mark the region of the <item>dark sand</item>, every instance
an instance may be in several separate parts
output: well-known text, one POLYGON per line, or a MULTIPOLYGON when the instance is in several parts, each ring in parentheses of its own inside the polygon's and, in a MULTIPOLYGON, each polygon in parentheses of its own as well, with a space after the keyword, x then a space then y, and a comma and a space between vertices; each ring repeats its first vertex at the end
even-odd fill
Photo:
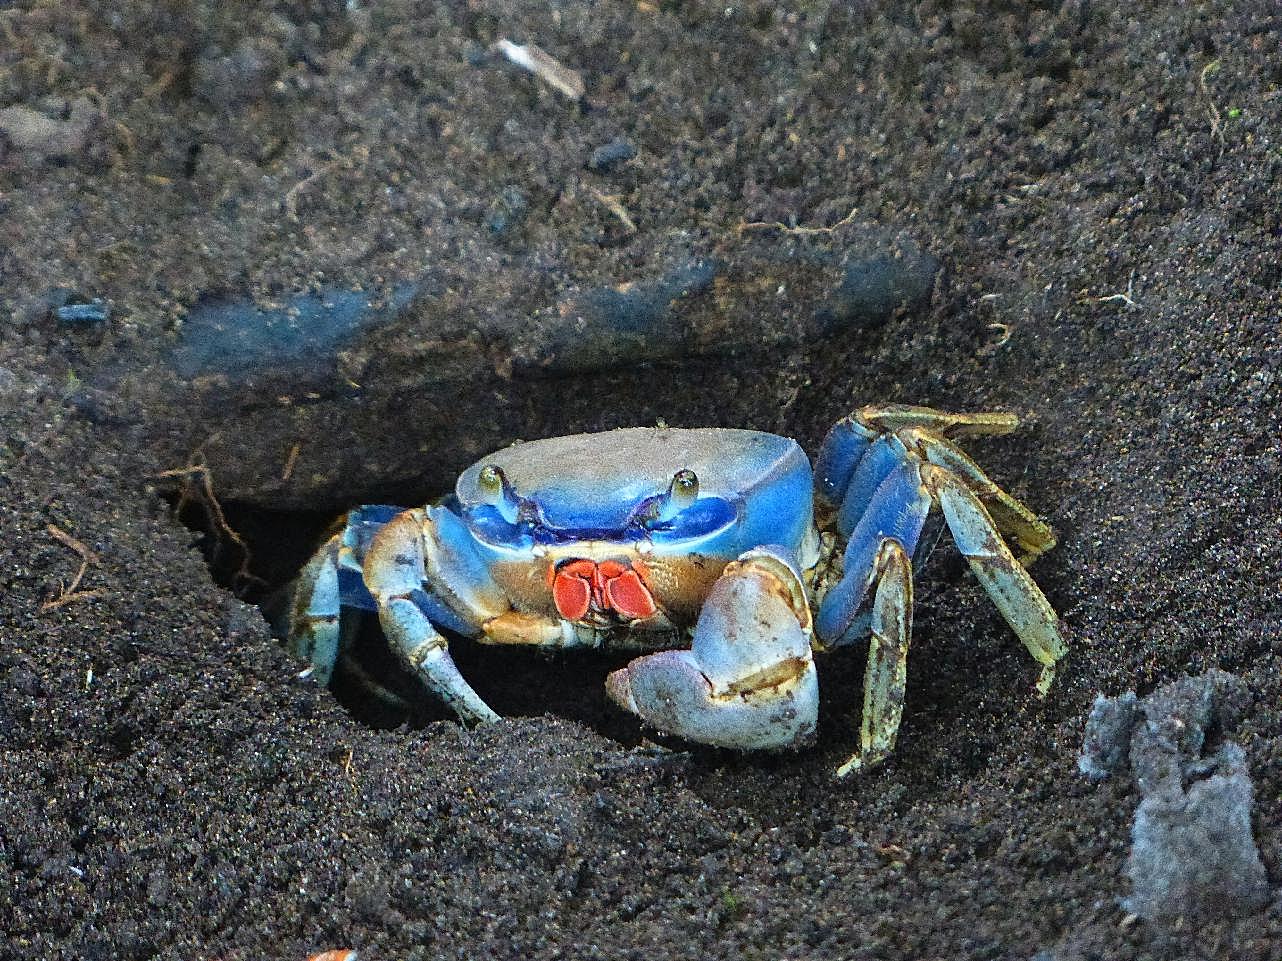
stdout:
MULTIPOLYGON (((0 958, 299 959, 324 948, 359 947, 363 959, 453 958, 1282 959, 1282 903, 1247 918, 1188 919, 1170 928, 1126 917, 1124 872, 1137 791, 1124 778, 1089 784, 1075 762, 1094 695, 1139 690, 1215 666, 1242 677, 1253 699, 1236 731, 1256 788, 1254 832, 1272 885, 1282 882, 1282 432, 1278 372, 1282 362, 1282 17, 1275 2, 898 4, 745 5, 477 3, 391 3, 351 21, 341 3, 0 5, 0 108, 20 103, 61 121, 70 145, 0 136, 0 958), (761 380, 718 381, 715 358, 633 372, 615 396, 609 374, 557 382, 583 428, 629 422, 616 398, 649 387, 655 411, 671 393, 683 423, 730 423, 790 432, 813 452, 830 421, 860 403, 893 400, 1025 414, 1020 433, 971 447, 992 475, 1050 519, 1063 540, 1033 571, 1064 619, 1072 653, 1048 699, 1033 696, 1035 668, 948 544, 920 580, 905 722, 897 754, 882 770, 842 783, 830 773, 855 744, 862 652, 829 657, 821 666, 826 711, 815 749, 776 757, 635 754, 642 732, 603 702, 605 660, 471 655, 466 670, 513 720, 471 733, 448 722, 373 731, 298 673, 254 609, 214 583, 193 533, 174 520, 152 481, 201 424, 172 440, 174 411, 111 386, 172 349, 184 311, 209 294, 263 297, 322 285, 383 284, 420 273, 443 248, 482 291, 487 265, 542 264, 539 284, 558 291, 567 276, 617 284, 701 243, 715 249, 743 220, 834 225, 854 208, 860 222, 907 230, 948 269, 930 307, 760 360, 761 380), (583 111, 484 51, 499 36, 535 41, 585 74, 589 103, 583 111), (56 287, 108 300, 107 323, 75 330, 49 317, 56 287), (507 184, 523 189, 531 208, 516 236, 493 234, 484 218, 507 184), (637 156, 606 176, 583 169, 592 150, 618 135, 637 145, 637 156), (81 560, 50 524, 94 552, 73 599, 43 610, 72 581, 81 560), (638 227, 630 234, 592 191, 619 197, 638 227)), ((433 471, 463 467, 476 452, 438 451, 433 471)), ((355 451, 395 428, 372 419, 355 451)), ((550 421, 535 399, 527 437, 550 421)), ((468 417, 487 401, 461 395, 468 417)))

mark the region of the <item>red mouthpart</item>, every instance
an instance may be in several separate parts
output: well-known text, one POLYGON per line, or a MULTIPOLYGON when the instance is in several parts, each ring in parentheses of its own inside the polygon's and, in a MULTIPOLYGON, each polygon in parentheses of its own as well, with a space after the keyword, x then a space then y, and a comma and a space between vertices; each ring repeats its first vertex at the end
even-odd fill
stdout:
POLYGON ((657 609, 652 594, 645 581, 645 569, 639 562, 634 565, 612 560, 597 562, 587 559, 576 559, 561 564, 555 571, 552 582, 552 593, 558 613, 569 621, 580 621, 592 610, 617 613, 622 619, 631 621, 650 617, 657 609))

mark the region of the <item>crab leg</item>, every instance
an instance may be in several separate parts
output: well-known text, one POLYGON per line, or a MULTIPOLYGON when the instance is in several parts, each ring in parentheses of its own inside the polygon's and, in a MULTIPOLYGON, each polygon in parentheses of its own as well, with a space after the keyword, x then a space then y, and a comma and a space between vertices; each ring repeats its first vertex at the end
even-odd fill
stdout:
MULTIPOLYGON (((911 457, 902 440, 894 434, 879 434, 850 417, 841 420, 830 432, 819 455, 816 477, 819 492, 836 508, 835 523, 841 534, 848 537, 865 518, 881 485, 911 457), (857 454, 857 459, 851 464, 849 459, 857 454)), ((941 524, 932 524, 918 541, 914 535, 915 548, 911 549, 914 564, 920 567, 933 548, 941 532, 941 524)), ((877 543, 865 544, 867 564, 876 556, 877 543)), ((913 486, 901 491, 905 504, 918 483, 913 481, 913 486)), ((893 501, 881 507, 881 514, 898 509, 893 501)))
POLYGON ((447 527, 449 512, 415 509, 399 514, 377 533, 364 562, 364 581, 377 604, 380 623, 389 641, 427 688, 441 698, 464 722, 485 723, 499 720, 499 716, 481 699, 461 675, 448 652, 447 640, 437 631, 432 622, 484 621, 507 607, 492 585, 476 577, 479 561, 464 552, 447 527), (440 594, 423 590, 426 583, 440 594), (428 579, 428 563, 434 567, 428 579))
POLYGON ((874 497, 884 482, 906 461, 906 451, 901 441, 895 435, 884 435, 872 444, 854 471, 837 515, 837 525, 842 534, 848 536, 866 515, 874 497))
POLYGON ((889 538, 883 544, 878 556, 875 575, 878 585, 874 599, 870 627, 870 643, 864 682, 864 697, 861 726, 861 750, 836 769, 838 777, 879 764, 893 751, 902 716, 906 686, 907 657, 911 636, 912 608, 912 565, 908 554, 900 543, 889 538))
POLYGON ((1059 632, 1057 616, 1041 591, 1003 541, 992 518, 977 495, 948 470, 926 465, 922 475, 943 511, 955 543, 992 600, 1029 652, 1043 667, 1035 689, 1044 696, 1054 679, 1056 663, 1067 654, 1067 648, 1059 632))
POLYGON ((637 659, 607 677, 607 692, 616 703, 662 730, 702 743, 745 750, 794 746, 807 740, 815 729, 818 705, 817 681, 811 653, 811 617, 799 573, 791 559, 769 547, 747 552, 728 565, 714 586, 695 627, 691 649, 662 652, 637 659))
POLYGON ((838 421, 830 430, 816 459, 814 471, 818 492, 833 506, 841 506, 853 474, 872 442, 880 436, 879 432, 870 428, 847 416, 838 421))
POLYGON ((816 633, 822 645, 832 647, 853 643, 865 635, 867 623, 856 616, 878 574, 878 560, 887 542, 896 542, 909 557, 915 551, 932 503, 930 495, 922 481, 920 464, 913 458, 905 458, 878 486, 858 522, 850 532, 844 556, 844 573, 841 581, 830 590, 820 606, 816 622, 816 633))
POLYGON ((912 558, 933 503, 922 477, 920 463, 908 456, 877 486, 847 544, 842 581, 830 591, 820 608, 816 628, 822 645, 839 646, 852 643, 867 634, 870 638, 861 724, 861 749, 837 770, 838 777, 870 767, 884 760, 893 749, 902 717, 905 690, 907 655, 911 638, 912 604, 912 558), (873 584, 877 584, 870 616, 857 616, 863 601, 873 584))
MULTIPOLYGON (((325 542, 309 560, 289 589, 289 599, 283 626, 288 648, 311 665, 312 675, 323 684, 328 684, 345 642, 345 632, 354 625, 340 616, 343 607, 375 611, 376 605, 362 581, 360 560, 375 533, 402 509, 381 505, 366 505, 349 511, 342 520, 342 528, 325 542)), ((370 681, 366 684, 382 696, 387 691, 370 681)))
POLYGON ((293 595, 294 601, 288 613, 287 644, 292 653, 310 663, 313 676, 323 685, 329 683, 340 646, 340 597, 338 567, 340 535, 335 534, 317 551, 300 572, 293 595))
POLYGON ((944 437, 996 436, 1008 433, 1019 427, 1018 415, 1002 412, 985 412, 961 413, 940 411, 929 407, 897 404, 864 406, 850 417, 867 429, 891 432, 913 428, 925 429, 944 437))
POLYGON ((1056 543, 1052 529, 997 485, 947 437, 1005 433, 1019 423, 1010 414, 951 414, 918 407, 865 407, 833 427, 820 454, 816 480, 820 492, 835 506, 837 531, 848 537, 841 580, 823 598, 815 623, 820 646, 842 646, 871 634, 861 729, 861 751, 840 768, 842 774, 882 761, 893 747, 902 712, 904 671, 911 632, 912 562, 921 563, 939 529, 928 522, 937 504, 957 546, 1009 625, 1043 668, 1035 689, 1044 695, 1066 650, 1055 613, 1024 567, 1056 543), (1024 553, 1018 561, 1000 535, 1008 533, 1024 553), (870 614, 859 613, 873 584, 877 584, 870 614))
POLYGON ((1022 503, 1003 490, 987 476, 971 458, 949 441, 925 432, 914 432, 913 438, 923 450, 929 463, 937 465, 963 481, 980 499, 998 530, 1013 537, 1023 553, 1019 560, 1026 567, 1042 554, 1053 548, 1057 542, 1053 530, 1022 503))

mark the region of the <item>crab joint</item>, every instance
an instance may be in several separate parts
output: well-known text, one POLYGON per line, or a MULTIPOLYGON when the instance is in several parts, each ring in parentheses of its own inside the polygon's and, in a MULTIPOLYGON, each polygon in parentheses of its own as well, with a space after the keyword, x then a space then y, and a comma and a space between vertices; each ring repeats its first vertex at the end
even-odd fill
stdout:
POLYGON ((622 619, 630 621, 648 618, 656 612, 657 608, 650 590, 645 581, 647 571, 641 563, 610 560, 598 562, 588 559, 574 559, 559 564, 552 575, 552 593, 557 610, 561 617, 571 621, 580 621, 591 611, 617 613, 622 619))

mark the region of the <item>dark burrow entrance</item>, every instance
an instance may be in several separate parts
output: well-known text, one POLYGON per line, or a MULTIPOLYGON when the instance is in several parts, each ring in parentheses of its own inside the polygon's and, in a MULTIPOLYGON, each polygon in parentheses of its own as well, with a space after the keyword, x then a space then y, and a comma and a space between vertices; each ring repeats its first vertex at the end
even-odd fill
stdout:
MULTIPOLYGON (((577 721, 625 745, 639 744, 648 732, 607 700, 603 684, 607 674, 636 655, 582 651, 548 653, 532 648, 490 647, 448 632, 451 654, 463 675, 489 705, 502 716, 538 716, 549 714, 577 721)), ((333 512, 275 511, 241 503, 223 503, 213 509, 189 489, 187 497, 169 496, 183 524, 196 533, 215 583, 261 608, 279 638, 279 616, 293 578, 335 526, 339 515, 333 512)), ((436 720, 454 720, 454 715, 423 689, 391 650, 373 614, 345 610, 344 616, 358 619, 353 645, 337 666, 330 687, 336 698, 357 720, 376 728, 419 727, 436 720), (392 692, 394 699, 376 690, 378 686, 392 692)))

